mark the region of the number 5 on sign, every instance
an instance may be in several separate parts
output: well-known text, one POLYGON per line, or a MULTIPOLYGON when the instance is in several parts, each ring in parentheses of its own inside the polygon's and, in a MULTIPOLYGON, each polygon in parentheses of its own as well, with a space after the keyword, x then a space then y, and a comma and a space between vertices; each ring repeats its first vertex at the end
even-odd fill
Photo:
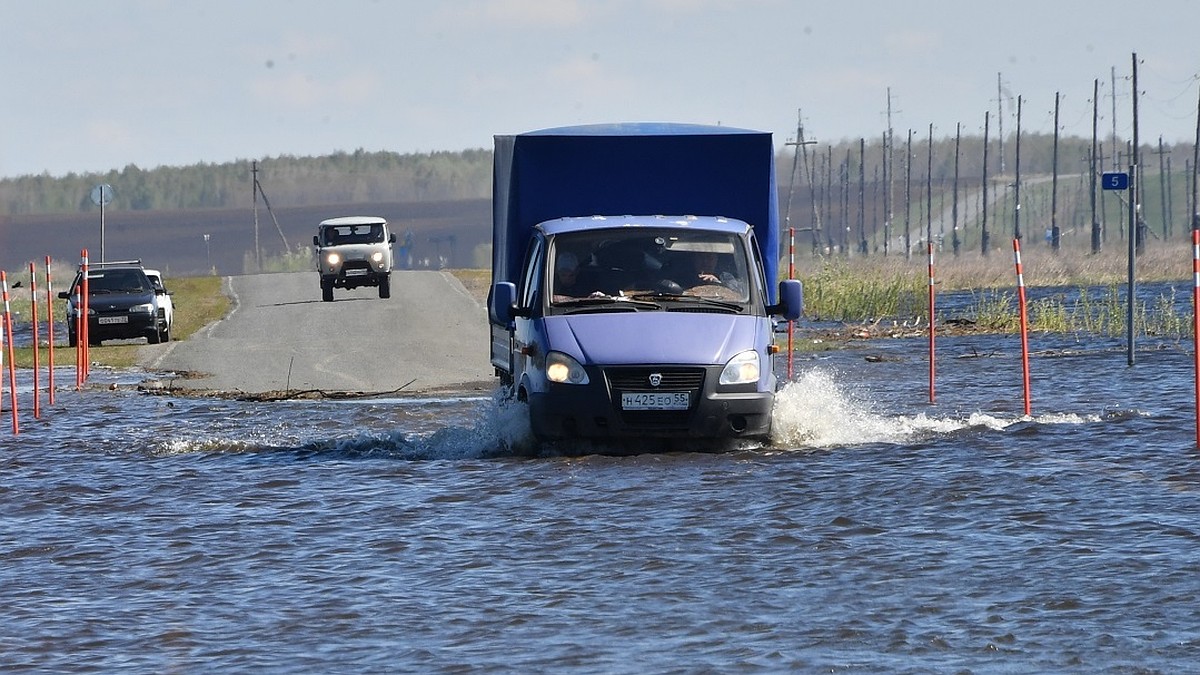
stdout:
POLYGON ((1102 186, 1104 190, 1124 190, 1128 189, 1129 179, 1129 174, 1122 172, 1107 172, 1102 174, 1102 186))

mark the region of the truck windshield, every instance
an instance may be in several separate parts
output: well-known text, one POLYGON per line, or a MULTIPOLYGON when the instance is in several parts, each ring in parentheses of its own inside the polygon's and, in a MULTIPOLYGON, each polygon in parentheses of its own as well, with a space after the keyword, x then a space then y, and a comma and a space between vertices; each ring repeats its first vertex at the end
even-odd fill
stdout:
POLYGON ((325 245, 361 244, 380 243, 384 241, 384 227, 379 224, 368 224, 366 225, 350 225, 328 226, 323 229, 325 245))
POLYGON ((550 285, 553 304, 574 303, 583 298, 651 296, 665 300, 687 301, 702 298, 742 304, 749 299, 748 266, 745 248, 741 239, 732 233, 643 228, 621 228, 558 234, 551 249, 553 276, 550 285))

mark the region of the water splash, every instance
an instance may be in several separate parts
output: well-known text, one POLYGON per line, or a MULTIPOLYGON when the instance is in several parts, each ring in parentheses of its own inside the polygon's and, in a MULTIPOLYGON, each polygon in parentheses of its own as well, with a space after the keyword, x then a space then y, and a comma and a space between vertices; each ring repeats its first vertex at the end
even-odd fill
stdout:
POLYGON ((430 432, 416 433, 400 430, 385 433, 336 438, 309 443, 303 447, 304 451, 358 456, 391 457, 409 460, 454 460, 533 455, 537 453, 537 444, 530 429, 526 405, 504 398, 498 391, 490 401, 480 406, 478 417, 459 417, 469 424, 445 426, 430 432))
POLYGON ((1101 421, 1101 416, 1067 413, 1050 413, 1031 418, 1021 417, 1008 418, 982 412, 974 412, 959 418, 930 416, 923 412, 915 415, 888 415, 875 412, 870 404, 857 400, 838 379, 837 374, 821 368, 815 368, 802 374, 795 380, 786 384, 777 395, 773 412, 772 445, 776 447, 797 447, 823 448, 878 443, 904 444, 973 429, 981 430, 1002 431, 1018 423, 1046 424, 1083 424, 1101 421))

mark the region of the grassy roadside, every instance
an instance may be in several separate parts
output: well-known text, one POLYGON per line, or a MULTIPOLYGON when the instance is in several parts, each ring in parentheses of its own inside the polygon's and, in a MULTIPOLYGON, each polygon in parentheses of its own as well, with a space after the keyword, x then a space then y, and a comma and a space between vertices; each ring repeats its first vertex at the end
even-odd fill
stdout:
MULTIPOLYGON (((1112 247, 1097 255, 1073 251, 1056 254, 1043 245, 1021 254, 1026 288, 1056 289, 1052 295, 1029 303, 1030 330, 1036 331, 1117 335, 1125 332, 1125 286, 1128 270, 1127 253, 1112 247)), ((797 275, 805 284, 806 317, 833 322, 869 324, 886 320, 928 317, 928 257, 915 255, 907 260, 902 256, 862 258, 802 259, 797 265, 797 275)), ((975 298, 968 312, 970 331, 999 333, 1014 332, 1019 326, 1017 307, 1011 296, 1016 287, 1015 262, 1011 254, 982 256, 977 251, 954 257, 945 252, 935 256, 934 279, 938 292, 967 291, 975 298)), ((1174 296, 1136 302, 1135 329, 1140 334, 1180 337, 1190 334, 1189 317, 1176 310, 1174 296)), ((1180 245, 1174 248, 1154 247, 1137 259, 1137 282, 1178 282, 1190 276, 1190 246, 1180 245)))
MULTIPOLYGON (((206 325, 221 318, 229 311, 230 299, 222 292, 222 277, 205 276, 166 279, 171 292, 175 315, 172 336, 173 341, 184 340, 206 325)), ((89 354, 91 363, 114 367, 129 367, 136 364, 138 350, 146 346, 142 344, 108 344, 89 348, 89 354)), ((66 335, 55 332, 54 365, 75 365, 75 349, 66 346, 66 335)), ((27 318, 32 306, 28 297, 16 298, 10 292, 10 308, 17 315, 27 318)), ((14 361, 18 367, 33 367, 33 348, 26 347, 14 349, 14 361)), ((47 363, 49 353, 45 346, 47 336, 44 331, 38 337, 43 346, 39 357, 42 367, 47 363)), ((61 323, 65 301, 55 299, 54 316, 61 323)), ((46 310, 43 298, 39 298, 38 315, 44 319, 46 310)))

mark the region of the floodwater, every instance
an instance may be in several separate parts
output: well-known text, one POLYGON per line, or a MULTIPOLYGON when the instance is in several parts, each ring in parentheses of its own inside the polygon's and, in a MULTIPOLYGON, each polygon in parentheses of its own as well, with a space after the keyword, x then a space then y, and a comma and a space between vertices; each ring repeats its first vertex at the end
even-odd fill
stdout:
MULTIPOLYGON (((29 372, 20 373, 22 433, 9 435, 7 412, 0 424, 0 666, 4 672, 865 672, 1184 672, 1200 663, 1200 459, 1195 444, 1193 358, 1188 345, 1142 341, 1133 368, 1117 340, 1032 337, 1032 416, 1024 417, 1019 345, 1011 335, 939 339, 935 404, 929 402, 927 343, 920 339, 879 340, 799 359, 777 403, 774 442, 715 451, 613 455, 601 447, 541 448, 530 442, 521 410, 483 395, 353 400, 254 402, 139 394, 139 372, 96 372, 84 392, 66 388, 32 420, 29 372)), ((60 387, 73 383, 71 370, 58 371, 60 387)))

